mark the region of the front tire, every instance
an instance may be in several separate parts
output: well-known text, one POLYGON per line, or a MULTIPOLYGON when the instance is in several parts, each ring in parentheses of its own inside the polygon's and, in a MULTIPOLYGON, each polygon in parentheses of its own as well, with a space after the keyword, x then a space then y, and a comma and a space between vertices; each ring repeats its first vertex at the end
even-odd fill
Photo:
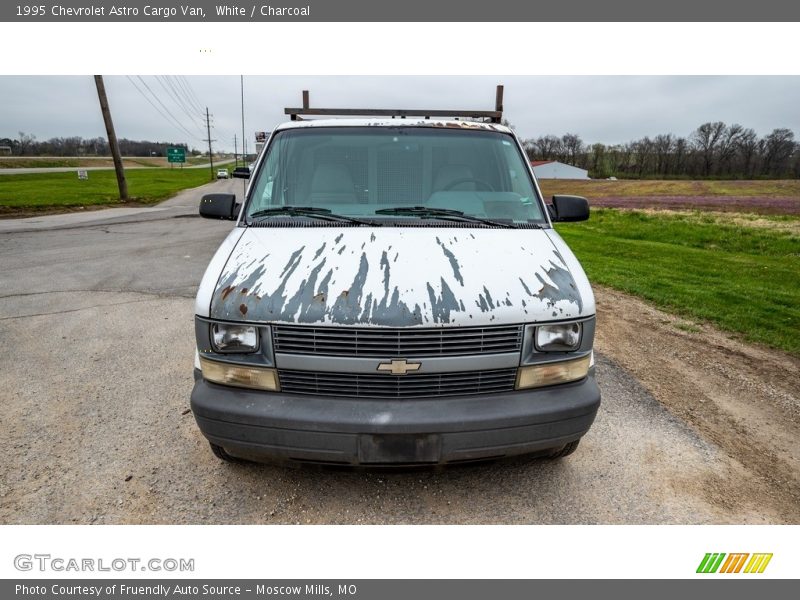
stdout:
POLYGON ((212 453, 218 458, 223 461, 233 464, 242 464, 244 461, 228 454, 226 450, 222 447, 215 444, 209 442, 212 453))
POLYGON ((547 455, 547 458, 552 459, 559 459, 567 456, 575 452, 579 444, 580 439, 571 442, 560 448, 557 448, 547 455))

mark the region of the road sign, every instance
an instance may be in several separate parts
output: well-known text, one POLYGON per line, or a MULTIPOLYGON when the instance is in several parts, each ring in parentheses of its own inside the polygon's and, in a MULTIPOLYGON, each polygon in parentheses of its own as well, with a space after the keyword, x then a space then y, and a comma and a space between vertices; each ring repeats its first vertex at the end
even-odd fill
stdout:
POLYGON ((167 157, 169 163, 185 163, 186 161, 185 149, 180 147, 171 147, 167 149, 167 157))

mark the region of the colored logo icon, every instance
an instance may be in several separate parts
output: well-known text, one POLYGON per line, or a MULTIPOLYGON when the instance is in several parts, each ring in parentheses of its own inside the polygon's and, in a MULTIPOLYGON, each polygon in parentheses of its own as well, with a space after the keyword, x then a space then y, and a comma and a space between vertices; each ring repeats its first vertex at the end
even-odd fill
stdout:
POLYGON ((697 573, 763 573, 770 561, 773 555, 772 553, 733 553, 729 554, 723 553, 706 553, 696 570, 697 573))

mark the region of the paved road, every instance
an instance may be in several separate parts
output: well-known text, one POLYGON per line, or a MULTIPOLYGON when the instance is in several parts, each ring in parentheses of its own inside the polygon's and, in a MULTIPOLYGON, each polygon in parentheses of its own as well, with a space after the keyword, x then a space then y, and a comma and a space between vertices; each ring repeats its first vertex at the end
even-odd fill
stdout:
MULTIPOLYGON (((193 353, 193 296, 207 262, 232 225, 194 216, 200 191, 194 189, 154 209, 128 213, 96 212, 89 221, 44 216, 24 227, 0 229, 0 402, 3 408, 0 430, 5 449, 0 460, 0 523, 761 523, 775 518, 757 507, 726 506, 708 495, 705 483, 722 474, 735 477, 736 467, 724 453, 662 407, 630 374, 601 355, 597 367, 604 400, 595 425, 574 455, 559 462, 523 459, 436 471, 376 472, 279 468, 259 465, 231 466, 214 459, 188 412, 193 353)), ((239 180, 210 183, 205 191, 241 190, 239 180)))

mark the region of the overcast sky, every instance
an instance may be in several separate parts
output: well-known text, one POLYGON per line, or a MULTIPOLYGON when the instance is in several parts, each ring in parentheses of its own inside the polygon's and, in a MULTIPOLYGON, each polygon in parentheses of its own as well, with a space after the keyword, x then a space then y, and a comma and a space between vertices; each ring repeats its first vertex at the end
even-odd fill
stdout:
MULTIPOLYGON (((245 132, 250 149, 255 130, 269 130, 284 120, 283 107, 301 105, 301 90, 310 89, 311 107, 493 109, 496 83, 505 84, 505 115, 524 139, 544 134, 578 133, 586 142, 620 143, 665 132, 687 137, 700 123, 719 120, 754 128, 760 136, 777 127, 789 127, 800 137, 800 76, 554 76, 504 77, 409 76, 399 77, 345 76, 245 76, 244 81, 245 132)), ((190 147, 205 148, 203 120, 187 97, 201 110, 208 106, 213 118, 212 138, 216 138, 215 149, 233 150, 233 135, 242 136, 240 78, 236 76, 141 77, 107 76, 105 82, 118 137, 187 143, 190 147)), ((0 137, 17 137, 20 130, 34 135, 40 140, 61 136, 106 137, 92 76, 0 76, 0 137)))

